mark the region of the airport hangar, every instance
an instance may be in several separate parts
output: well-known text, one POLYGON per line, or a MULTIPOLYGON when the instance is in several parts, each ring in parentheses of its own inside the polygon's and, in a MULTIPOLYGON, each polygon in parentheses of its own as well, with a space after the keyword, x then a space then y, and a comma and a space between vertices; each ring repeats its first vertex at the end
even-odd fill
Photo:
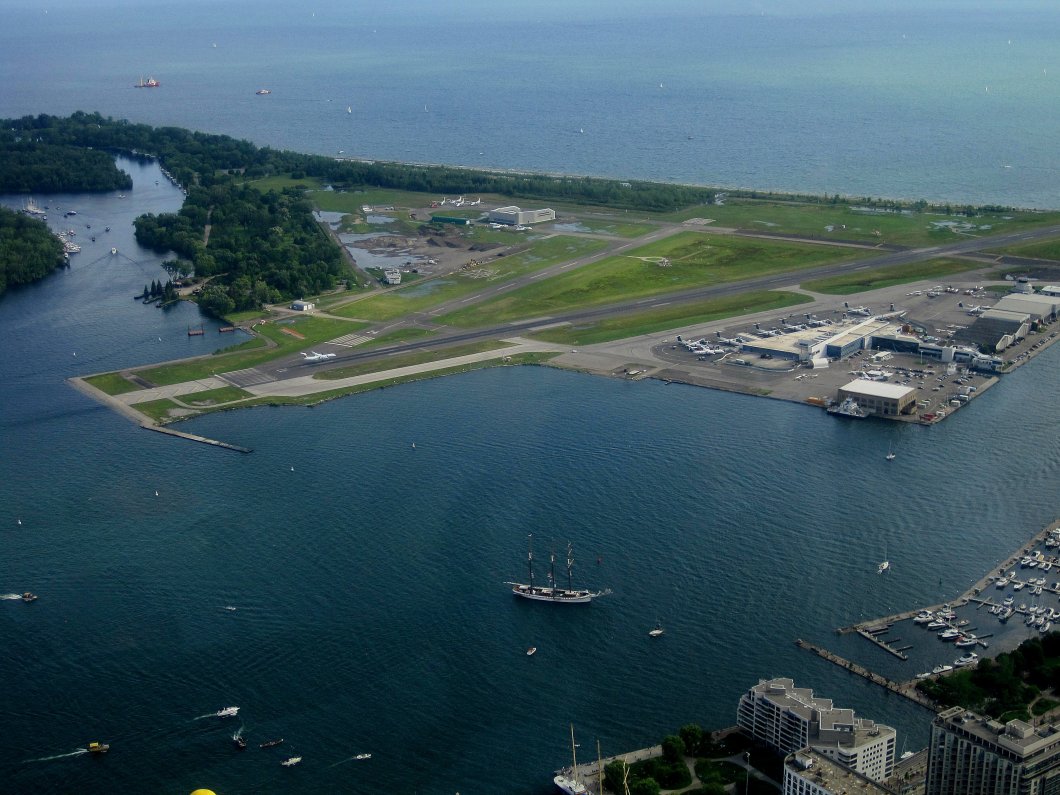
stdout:
POLYGON ((556 216, 555 211, 549 208, 534 210, 523 210, 516 206, 510 206, 490 210, 488 218, 489 222, 508 225, 526 225, 555 220, 556 216))

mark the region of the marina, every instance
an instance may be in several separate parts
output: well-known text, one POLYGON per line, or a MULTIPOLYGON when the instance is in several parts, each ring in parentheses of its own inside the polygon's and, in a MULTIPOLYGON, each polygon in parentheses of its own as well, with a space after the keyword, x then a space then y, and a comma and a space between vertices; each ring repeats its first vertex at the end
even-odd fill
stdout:
POLYGON ((1040 600, 1018 603, 1015 594, 1030 588, 1029 600, 1048 595, 1060 598, 1060 580, 1046 584, 1046 578, 1032 576, 1034 571, 1057 569, 1060 577, 1060 519, 1044 527, 1003 561, 1001 565, 984 576, 952 601, 925 608, 917 608, 835 629, 838 635, 855 634, 903 662, 907 662, 914 643, 891 634, 900 626, 924 637, 924 631, 934 633, 928 636, 965 652, 949 663, 941 661, 929 670, 902 681, 893 680, 820 646, 801 639, 795 641, 797 646, 814 652, 820 657, 883 688, 907 698, 922 706, 935 709, 934 703, 915 688, 917 681, 938 676, 978 662, 985 654, 995 633, 982 631, 971 623, 978 615, 983 621, 994 615, 1001 628, 1015 615, 1028 632, 1042 634, 1051 631, 1054 619, 1060 625, 1060 610, 1040 604, 1040 600), (1010 586, 1012 592, 998 599, 1010 586))

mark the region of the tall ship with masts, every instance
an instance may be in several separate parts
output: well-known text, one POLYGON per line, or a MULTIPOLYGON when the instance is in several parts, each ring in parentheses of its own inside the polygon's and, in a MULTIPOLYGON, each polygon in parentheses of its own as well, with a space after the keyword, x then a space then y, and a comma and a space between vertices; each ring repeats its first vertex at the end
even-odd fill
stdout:
POLYGON ((595 591, 573 587, 572 570, 574 561, 572 546, 568 541, 566 558, 567 588, 557 586, 555 574, 556 555, 554 551, 550 553, 550 563, 548 577, 548 585, 536 585, 534 581, 534 563, 531 533, 528 543, 528 583, 508 582, 514 595, 527 599, 557 603, 568 603, 572 604, 589 603, 594 599, 608 594, 610 590, 595 591))

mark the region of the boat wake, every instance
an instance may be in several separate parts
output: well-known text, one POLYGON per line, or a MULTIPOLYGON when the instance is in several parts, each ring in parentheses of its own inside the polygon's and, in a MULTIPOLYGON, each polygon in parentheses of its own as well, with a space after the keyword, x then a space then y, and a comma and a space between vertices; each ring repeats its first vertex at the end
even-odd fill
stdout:
POLYGON ((84 748, 80 748, 72 752, 61 754, 32 759, 24 760, 24 764, 49 761, 80 756, 88 753, 88 749, 84 748))
POLYGON ((361 753, 342 760, 333 764, 328 767, 332 768, 350 761, 359 760, 363 760, 371 758, 371 754, 365 754, 361 753))
POLYGON ((10 594, 0 594, 0 600, 19 600, 23 598, 21 594, 8 593, 10 594))
POLYGON ((234 741, 238 740, 242 735, 244 731, 245 727, 242 723, 239 728, 234 732, 231 738, 234 741))

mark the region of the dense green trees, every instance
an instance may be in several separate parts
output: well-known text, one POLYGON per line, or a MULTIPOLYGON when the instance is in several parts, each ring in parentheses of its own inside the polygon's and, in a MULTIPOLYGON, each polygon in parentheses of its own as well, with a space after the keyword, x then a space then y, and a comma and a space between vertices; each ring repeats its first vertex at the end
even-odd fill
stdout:
POLYGON ((1050 689, 1055 693, 1060 692, 1060 633, 1053 632, 1041 638, 1033 638, 1023 642, 1017 649, 1000 655, 994 659, 984 659, 974 668, 962 670, 933 681, 926 680, 917 686, 939 703, 949 706, 962 706, 992 717, 1024 714, 1031 702, 1039 696, 1042 690, 1050 689))
POLYGON ((62 244, 50 231, 44 222, 10 210, 0 207, 0 295, 9 287, 36 281, 65 263, 62 244))
POLYGON ((60 145, 38 142, 17 136, 0 139, 0 191, 29 193, 94 192, 131 189, 132 181, 130 176, 116 167, 113 157, 104 152, 67 145, 60 145))

